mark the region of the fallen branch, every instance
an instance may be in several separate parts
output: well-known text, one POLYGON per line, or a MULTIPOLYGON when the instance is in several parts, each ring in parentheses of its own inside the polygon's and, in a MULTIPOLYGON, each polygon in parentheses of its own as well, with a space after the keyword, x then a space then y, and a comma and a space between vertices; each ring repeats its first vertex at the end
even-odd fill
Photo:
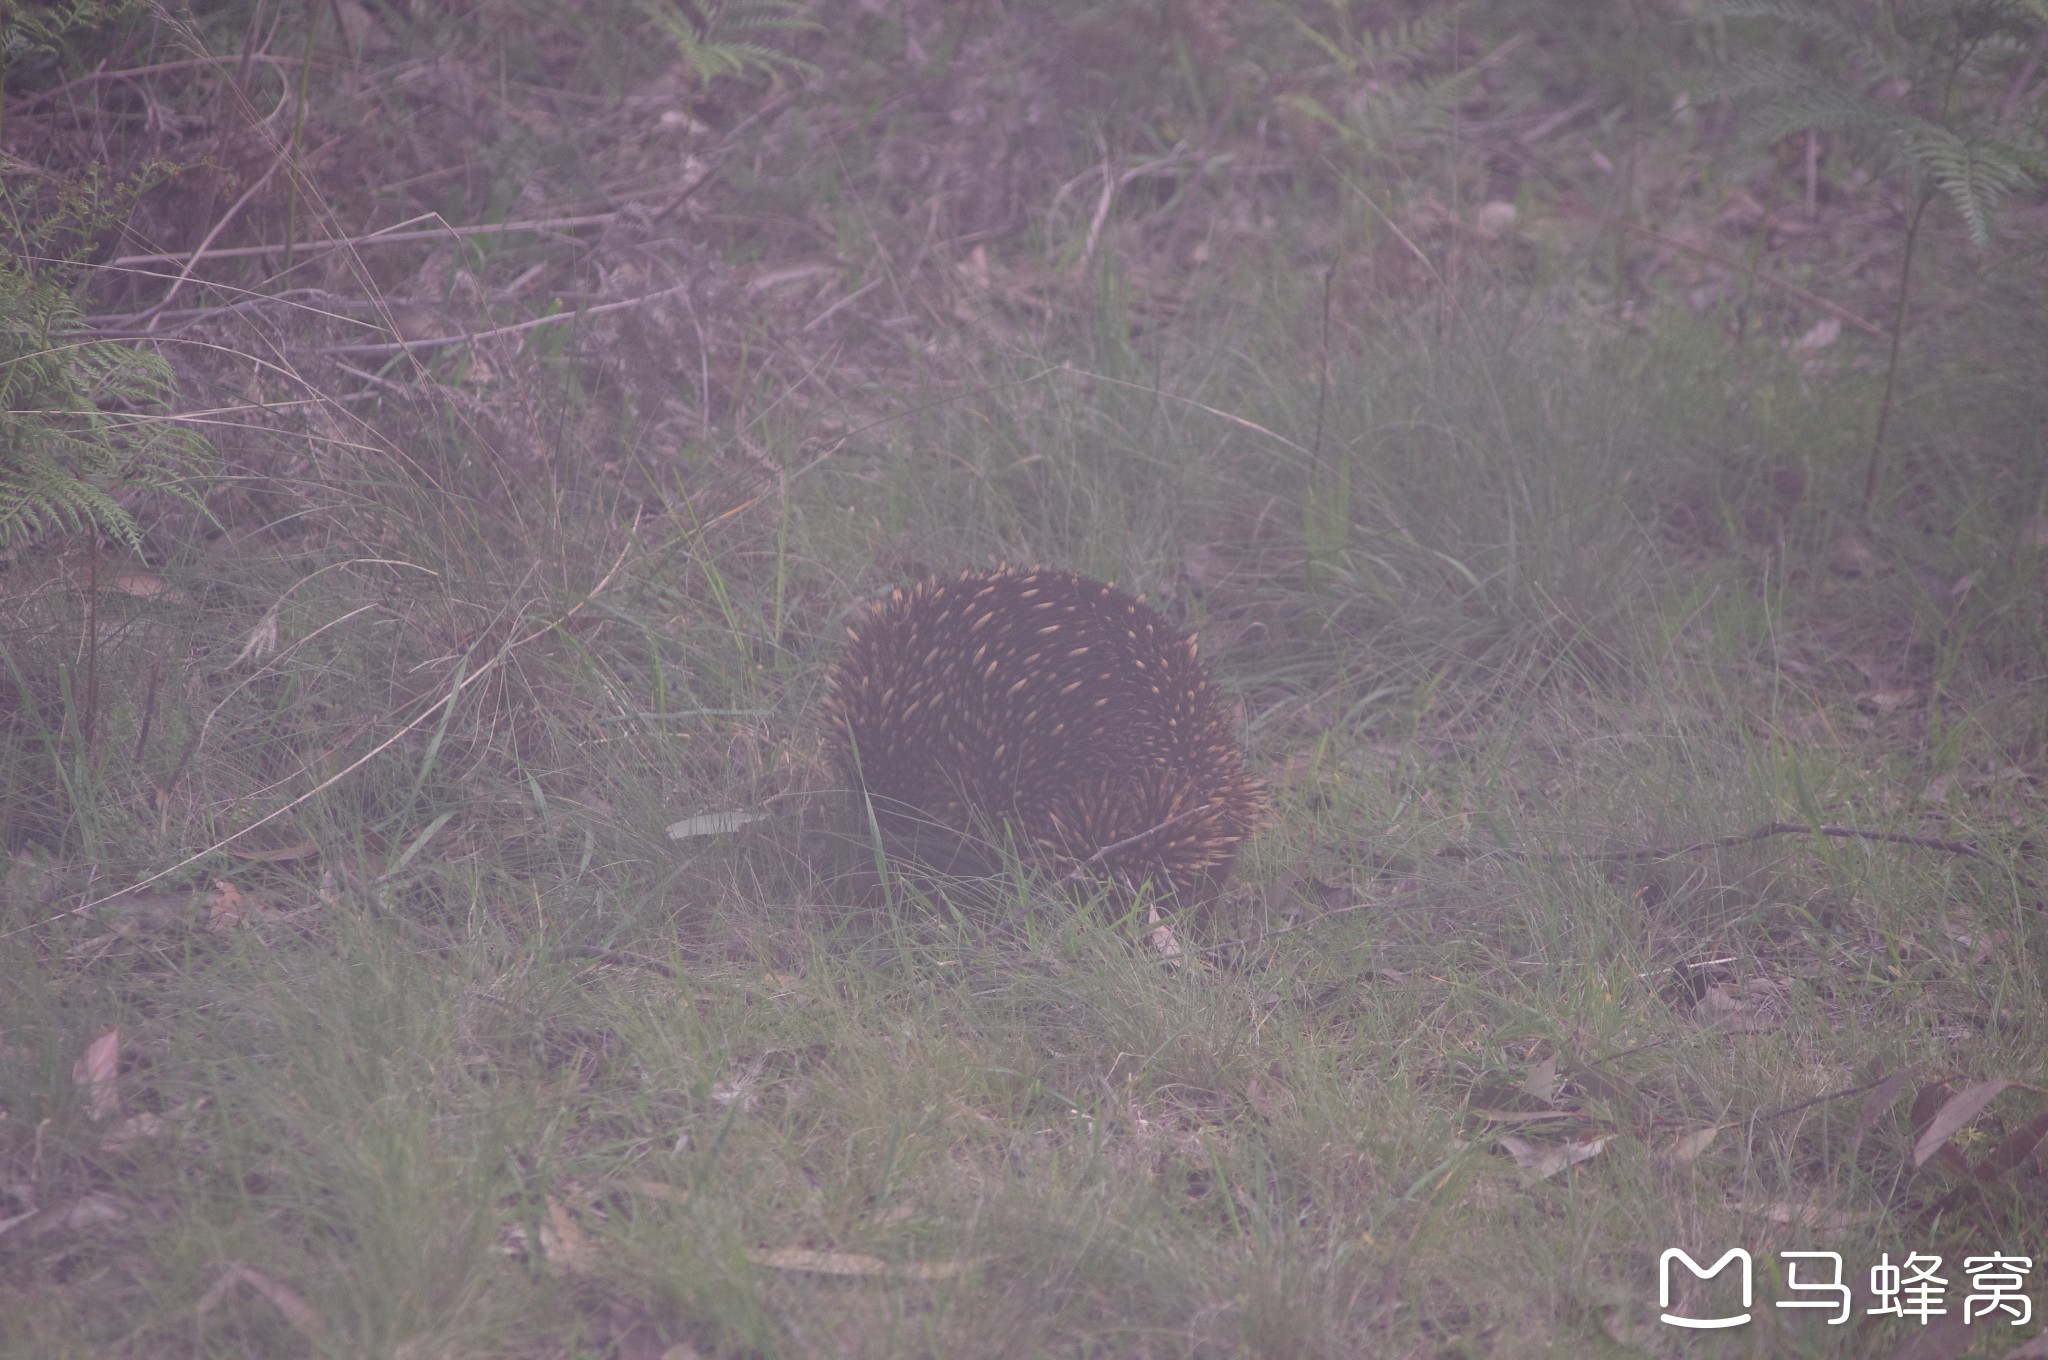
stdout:
MULTIPOLYGON (((295 253, 335 248, 343 248, 521 232, 540 232, 611 223, 619 215, 615 212, 584 216, 465 226, 449 225, 410 231, 393 228, 357 236, 325 239, 298 244, 295 253)), ((110 263, 118 267, 252 257, 284 253, 286 247, 281 243, 192 252, 158 253, 118 257, 110 263)))
POLYGON ((1747 277, 1788 295, 1875 338, 1889 339, 1890 331, 1827 299, 1787 280, 1725 257, 1721 254, 1640 225, 1566 201, 1558 206, 1564 214, 1595 222, 1633 234, 1747 277))
POLYGON ((1752 843, 1783 835, 1814 835, 1831 838, 1863 840, 1939 850, 1998 864, 1996 858, 1973 844, 1955 840, 1907 835, 1855 827, 1769 822, 1744 833, 1673 847, 1610 851, 1523 851, 1452 844, 1437 849, 1436 857, 1463 860, 1502 856, 1518 861, 1553 861, 1636 862, 1671 859, 1694 853, 1752 843))
POLYGON ((555 313, 492 329, 449 336, 389 342, 329 346, 320 348, 315 352, 328 355, 386 356, 419 350, 466 344, 523 332, 549 325, 580 320, 633 307, 687 290, 691 285, 686 282, 662 290, 577 311, 555 313))

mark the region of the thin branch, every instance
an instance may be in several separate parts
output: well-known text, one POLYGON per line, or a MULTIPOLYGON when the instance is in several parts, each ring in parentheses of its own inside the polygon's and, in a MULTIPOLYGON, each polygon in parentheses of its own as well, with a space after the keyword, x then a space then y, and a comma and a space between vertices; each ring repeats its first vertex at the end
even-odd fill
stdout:
POLYGON ((1500 856, 1517 861, 1626 863, 1667 860, 1701 852, 1734 847, 1784 835, 1806 835, 1884 843, 1937 850, 2008 868, 2017 880, 2034 887, 2032 880, 1972 843, 1944 838, 1917 836, 1846 826, 1769 822, 1744 833, 1673 847, 1612 851, 1524 851, 1453 844, 1441 847, 1434 853, 1441 858, 1468 860, 1500 856))
MULTIPOLYGON (((332 238, 300 243, 299 251, 340 248, 520 232, 539 232, 607 224, 617 219, 617 212, 555 219, 540 219, 498 224, 450 225, 411 231, 389 229, 352 237, 332 238)), ((120 256, 110 263, 117 267, 218 259, 241 258, 284 253, 284 243, 201 251, 190 255, 185 252, 120 256)))
POLYGON ((253 61, 284 66, 298 66, 300 59, 266 54, 256 54, 249 56, 213 56, 176 60, 143 67, 109 71, 97 70, 61 84, 26 96, 10 104, 7 111, 11 114, 24 113, 42 103, 75 88, 182 69, 253 61))
POLYGON ((185 259, 178 274, 157 304, 138 317, 138 322, 147 330, 153 330, 161 315, 189 279, 201 259, 206 257, 208 246, 238 215, 286 161, 290 153, 289 147, 279 152, 268 167, 236 200, 207 233, 196 250, 185 259))
POLYGON ((1831 301, 1785 279, 1753 269, 1713 251, 1670 236, 1650 228, 1566 201, 1558 206, 1565 214, 1622 230, 1746 276, 1784 293, 1875 338, 1888 338, 1890 334, 1886 329, 1831 301))
POLYGON ((581 320, 607 313, 627 309, 685 291, 691 286, 686 282, 662 290, 573 312, 556 313, 501 327, 458 335, 413 340, 320 347, 316 352, 329 355, 386 356, 419 350, 467 344, 531 330, 549 325, 581 320))
POLYGON ((462 678, 451 690, 359 758, 290 801, 209 846, 118 891, 57 914, 38 925, 69 915, 80 915, 115 898, 140 889, 180 871, 222 849, 243 836, 287 814, 355 772, 456 701, 465 692, 522 647, 561 628, 608 588, 637 542, 639 518, 636 514, 626 545, 610 569, 584 597, 558 617, 501 646, 480 668, 462 678))

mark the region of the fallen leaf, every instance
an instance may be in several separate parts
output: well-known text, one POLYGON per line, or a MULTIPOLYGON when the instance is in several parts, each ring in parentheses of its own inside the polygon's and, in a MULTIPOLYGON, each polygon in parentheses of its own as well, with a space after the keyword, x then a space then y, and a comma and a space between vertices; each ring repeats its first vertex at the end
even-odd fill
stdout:
POLYGON ((673 840, 733 833, 752 823, 768 819, 769 813, 749 813, 736 810, 696 815, 670 824, 665 833, 673 840))
POLYGON ((234 857, 250 863, 277 863, 295 861, 316 856, 319 852, 318 843, 310 840, 297 845, 274 849, 231 849, 228 853, 234 857))
POLYGON ((1852 576, 1871 576, 1879 574, 1884 568, 1883 560, 1867 542, 1853 533, 1846 533, 1834 539, 1827 552, 1828 567, 1841 574, 1852 576))
POLYGON ((315 1310, 294 1290, 239 1261, 228 1261, 221 1276, 195 1306, 195 1312, 202 1315, 209 1311, 238 1283, 246 1284, 267 1301, 301 1334, 310 1339, 318 1338, 323 1333, 323 1324, 315 1310))
POLYGON ((1862 1141, 1875 1122, 1895 1100, 1911 1079, 1910 1070, 1900 1070, 1887 1077, 1868 1093, 1861 1105, 1850 1136, 1847 1159, 1850 1163, 1854 1162, 1862 1141))
POLYGON ((1975 1175, 1981 1178, 1999 1175, 2017 1167, 2029 1157, 2048 1135, 2048 1111, 2044 1111, 2028 1121, 2011 1130, 1995 1149, 1979 1162, 1973 1170, 1975 1175))
POLYGON ((1827 348, 1836 343, 1840 335, 1842 324, 1838 318, 1828 317, 1817 322, 1793 342, 1791 348, 1796 351, 1812 352, 1827 348))
POLYGON ((1531 1143, 1515 1135, 1509 1135, 1496 1140, 1496 1145, 1506 1151, 1532 1180, 1546 1179, 1569 1167, 1586 1161, 1598 1155, 1612 1139, 1612 1134, 1586 1140, 1544 1145, 1531 1143))
POLYGON ((1714 1125, 1677 1136, 1658 1156, 1658 1160, 1664 1165, 1675 1169, 1690 1166, 1716 1139, 1721 1130, 1731 1125, 1714 1125))
POLYGON ((102 1150, 111 1153, 121 1153, 148 1139, 162 1136, 167 1129, 162 1117, 150 1112, 141 1112, 122 1120, 110 1129, 100 1144, 102 1150))
POLYGON ((139 598, 161 598, 167 603, 183 603, 185 595, 174 586, 155 575, 142 573, 124 573, 114 577, 108 587, 117 592, 139 598))
POLYGON ((72 1077, 74 1084, 85 1089, 89 1118, 96 1122, 120 1113, 120 1098, 117 1083, 120 1050, 119 1029, 115 1028, 98 1036, 79 1059, 74 1062, 72 1077))
POLYGON ((886 1277, 919 1280, 938 1280, 956 1278, 979 1264, 979 1260, 920 1263, 896 1266, 872 1255, 795 1248, 747 1250, 747 1258, 753 1263, 775 1269, 853 1278, 886 1277))
POLYGON ((128 1214, 112 1196, 101 1192, 90 1192, 67 1205, 52 1208, 37 1216, 31 1230, 34 1234, 63 1229, 78 1230, 126 1220, 128 1214))
POLYGON ((667 1203, 680 1205, 689 1202, 690 1195, 688 1189, 648 1179, 631 1179, 622 1182, 623 1186, 643 1196, 667 1203))
POLYGON ((206 928, 215 931, 229 929, 240 923, 248 906, 244 895, 228 880, 216 880, 213 893, 208 898, 206 928))
POLYGON ((1898 687, 1873 689, 1858 698, 1856 707, 1865 712, 1886 715, 1913 704, 1920 698, 1916 687, 1908 685, 1898 687))
POLYGON ((243 646, 231 665, 239 665, 251 659, 260 660, 278 649, 279 641, 278 605, 274 604, 259 620, 247 636, 243 646))
POLYGON ((1754 1214, 1779 1224, 1832 1231, 1842 1230, 1873 1221, 1878 1217, 1877 1213, 1827 1209, 1819 1206, 1781 1201, 1764 1203, 1733 1202, 1728 1206, 1738 1212, 1754 1214))
POLYGON ((588 1274, 596 1264, 597 1248, 583 1232, 566 1206, 551 1193, 544 1197, 548 1213, 545 1221, 540 1225, 539 1238, 542 1253, 550 1268, 557 1273, 588 1274))
POLYGON ((1946 1144, 1949 1138, 1975 1118, 1993 1098, 2014 1083, 2005 1079, 1994 1079, 1973 1085, 1946 1100, 1919 1133, 1914 1146, 1913 1161, 1916 1166, 1923 1164, 1946 1144))
POLYGON ((1520 1091, 1546 1104, 1554 1104, 1558 1087, 1557 1082, 1558 1056, 1554 1053, 1529 1068, 1520 1087, 1520 1091))

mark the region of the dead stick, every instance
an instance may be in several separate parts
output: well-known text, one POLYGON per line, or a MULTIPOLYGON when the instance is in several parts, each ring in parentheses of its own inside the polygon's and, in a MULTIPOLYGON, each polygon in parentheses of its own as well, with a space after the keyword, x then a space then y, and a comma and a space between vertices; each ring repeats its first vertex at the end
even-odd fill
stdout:
POLYGON ((1937 850, 1996 863, 1995 858, 1971 843, 1946 839, 1914 836, 1855 827, 1769 822, 1744 833, 1680 846, 1616 851, 1561 851, 1531 852, 1454 844, 1441 847, 1434 853, 1440 858, 1475 859, 1501 854, 1515 860, 1621 862, 1633 862, 1668 859, 1714 849, 1722 849, 1784 835, 1815 835, 1832 838, 1883 842, 1937 850))

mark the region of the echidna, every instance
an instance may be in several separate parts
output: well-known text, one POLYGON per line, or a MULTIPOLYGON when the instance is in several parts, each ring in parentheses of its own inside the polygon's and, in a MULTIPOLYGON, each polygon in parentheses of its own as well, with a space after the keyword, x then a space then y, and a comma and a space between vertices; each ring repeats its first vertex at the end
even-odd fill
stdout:
POLYGON ((1261 813, 1264 789, 1248 775, 1227 714, 1211 689, 1195 643, 1138 599, 1110 585, 1065 571, 1000 567, 900 589, 847 629, 847 646, 831 672, 828 708, 838 765, 852 787, 865 792, 887 844, 941 836, 1000 846, 1006 827, 1020 851, 1134 889, 1148 881, 1155 892, 1201 898, 1222 884, 1261 813))

